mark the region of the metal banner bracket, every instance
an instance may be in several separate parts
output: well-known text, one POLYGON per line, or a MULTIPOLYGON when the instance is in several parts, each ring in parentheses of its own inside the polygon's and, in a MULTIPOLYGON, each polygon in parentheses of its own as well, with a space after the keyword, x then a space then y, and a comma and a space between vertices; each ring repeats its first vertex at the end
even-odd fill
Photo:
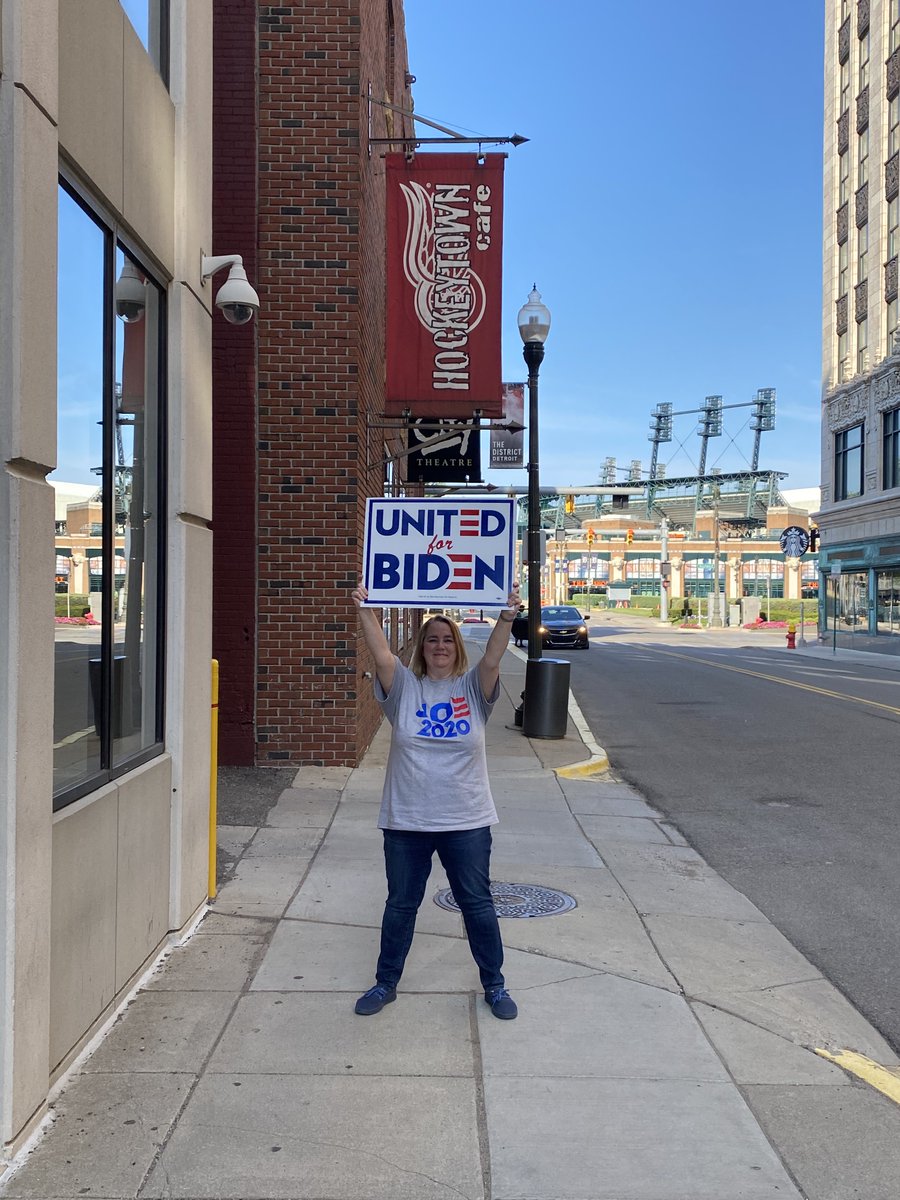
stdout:
POLYGON ((368 125, 367 136, 369 158, 372 146, 395 146, 405 148, 409 154, 422 145, 460 145, 467 144, 480 146, 509 144, 515 147, 531 140, 516 133, 510 136, 486 137, 469 137, 429 119, 418 115, 414 111, 375 97, 372 93, 371 83, 369 83, 367 94, 368 125), (408 117, 413 121, 427 126, 445 135, 441 137, 399 136, 377 137, 373 136, 372 104, 408 117))

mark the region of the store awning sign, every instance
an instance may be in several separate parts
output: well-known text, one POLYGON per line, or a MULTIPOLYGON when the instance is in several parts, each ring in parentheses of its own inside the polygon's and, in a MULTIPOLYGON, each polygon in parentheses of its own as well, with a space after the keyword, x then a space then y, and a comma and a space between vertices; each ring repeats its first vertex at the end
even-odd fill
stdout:
POLYGON ((387 289, 385 414, 436 417, 481 414, 492 419, 502 414, 501 377, 502 222, 504 154, 416 154, 412 159, 403 154, 386 155, 387 289))
POLYGON ((492 608, 504 607, 514 579, 515 521, 515 502, 514 498, 447 497, 440 499, 400 498, 370 498, 367 502, 363 559, 363 579, 370 606, 417 608, 474 606, 492 608))

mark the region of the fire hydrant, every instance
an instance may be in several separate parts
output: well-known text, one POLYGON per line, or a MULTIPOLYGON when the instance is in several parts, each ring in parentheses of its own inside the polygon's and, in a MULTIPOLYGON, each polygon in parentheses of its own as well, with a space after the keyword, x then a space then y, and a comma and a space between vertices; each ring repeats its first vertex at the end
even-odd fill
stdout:
POLYGON ((793 623, 788 623, 786 639, 788 649, 796 649, 796 625, 793 623))

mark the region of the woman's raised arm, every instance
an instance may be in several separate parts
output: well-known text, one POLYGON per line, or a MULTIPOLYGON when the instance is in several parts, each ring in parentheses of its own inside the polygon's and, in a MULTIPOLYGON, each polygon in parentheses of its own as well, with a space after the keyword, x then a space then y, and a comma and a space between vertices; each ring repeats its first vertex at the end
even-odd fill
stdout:
POLYGON ((385 637, 381 619, 380 610, 363 606, 368 594, 361 581, 351 594, 352 598, 358 609, 364 639, 373 659, 378 679, 386 693, 390 691, 394 675, 396 660, 385 637))

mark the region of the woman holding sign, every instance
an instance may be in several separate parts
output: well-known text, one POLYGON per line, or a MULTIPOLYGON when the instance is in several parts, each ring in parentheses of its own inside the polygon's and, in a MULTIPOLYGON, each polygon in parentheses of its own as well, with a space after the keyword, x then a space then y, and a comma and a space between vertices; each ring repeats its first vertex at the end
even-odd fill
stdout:
POLYGON ((360 612, 362 631, 376 668, 375 694, 393 728, 378 825, 383 832, 388 894, 383 919, 375 985, 356 1001, 355 1013, 372 1016, 394 1001, 436 851, 463 916, 470 948, 479 970, 485 1001, 498 1019, 515 1019, 518 1009, 506 989, 502 972, 503 952, 498 921, 490 891, 491 826, 498 820, 489 784, 485 748, 485 726, 499 695, 499 667, 521 599, 515 587, 490 634, 479 664, 469 669, 465 646, 456 624, 443 616, 431 617, 419 631, 409 669, 392 653, 384 635, 379 610, 364 606, 368 593, 361 583, 351 594, 360 612))

